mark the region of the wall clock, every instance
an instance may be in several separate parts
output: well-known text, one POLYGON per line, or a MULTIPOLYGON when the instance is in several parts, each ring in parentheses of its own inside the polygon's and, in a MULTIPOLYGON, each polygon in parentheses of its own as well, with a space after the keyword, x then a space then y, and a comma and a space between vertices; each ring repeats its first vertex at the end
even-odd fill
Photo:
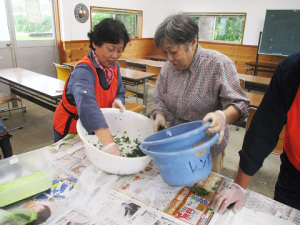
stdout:
POLYGON ((77 21, 81 23, 85 23, 88 20, 89 16, 89 11, 88 9, 84 4, 80 3, 76 5, 74 10, 74 14, 77 21))

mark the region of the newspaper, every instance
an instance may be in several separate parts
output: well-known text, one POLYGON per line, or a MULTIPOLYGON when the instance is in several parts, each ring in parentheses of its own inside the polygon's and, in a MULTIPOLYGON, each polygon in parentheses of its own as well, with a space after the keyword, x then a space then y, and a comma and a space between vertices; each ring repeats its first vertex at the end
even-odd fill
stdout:
MULTIPOLYGON (((48 146, 40 150, 47 152, 49 159, 55 171, 52 188, 45 192, 30 198, 35 202, 48 207, 52 213, 40 223, 46 224, 69 225, 76 224, 120 225, 124 224, 139 225, 176 225, 187 224, 194 225, 223 224, 234 216, 229 209, 222 215, 215 213, 211 207, 212 200, 216 193, 227 187, 233 181, 218 174, 212 173, 205 179, 192 186, 205 192, 197 194, 188 187, 171 187, 164 182, 153 161, 143 170, 135 174, 124 176, 119 176, 103 172, 90 163, 86 155, 81 139, 75 135, 69 135, 63 140, 53 145, 48 146)), ((250 210, 255 210, 300 225, 300 211, 287 206, 252 191, 248 191, 246 203, 244 207, 250 210)), ((12 211, 23 206, 28 199, 5 208, 5 210, 12 211)))

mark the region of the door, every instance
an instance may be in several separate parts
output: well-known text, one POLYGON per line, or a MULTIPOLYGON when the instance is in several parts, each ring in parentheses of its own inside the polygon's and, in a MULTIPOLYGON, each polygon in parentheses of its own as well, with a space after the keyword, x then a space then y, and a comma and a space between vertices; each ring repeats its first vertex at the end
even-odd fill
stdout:
MULTIPOLYGON (((4 0, 0 0, 0 31, 1 29, 0 36, 0 69, 10 68, 12 67, 16 67, 15 65, 12 47, 13 49, 11 38, 8 22, 8 17, 5 2, 4 0)), ((4 92, 9 93, 9 89, 7 85, 0 83, 0 92, 4 92)))
POLYGON ((19 67, 50 76, 57 77, 53 63, 58 61, 58 49, 55 32, 54 9, 53 0, 0 0, 0 58, 0 69, 14 67, 19 67))

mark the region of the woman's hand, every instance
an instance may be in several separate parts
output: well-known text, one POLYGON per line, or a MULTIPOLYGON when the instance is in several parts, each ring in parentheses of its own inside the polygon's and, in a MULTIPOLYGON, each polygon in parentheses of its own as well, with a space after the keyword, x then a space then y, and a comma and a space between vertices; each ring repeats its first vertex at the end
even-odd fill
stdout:
POLYGON ((113 142, 109 144, 104 147, 103 150, 104 151, 109 154, 115 155, 118 156, 123 156, 122 153, 118 147, 117 144, 116 144, 113 142))
POLYGON ((112 108, 119 108, 120 110, 120 112, 124 112, 125 108, 125 106, 123 105, 121 100, 119 99, 114 99, 113 103, 112 104, 112 108))
POLYGON ((156 116, 153 126, 153 129, 155 133, 163 129, 166 129, 167 128, 166 121, 165 117, 160 113, 157 113, 156 116))
POLYGON ((234 213, 238 212, 243 206, 245 204, 247 191, 237 184, 235 183, 231 183, 233 184, 229 187, 223 190, 213 198, 213 209, 217 212, 223 214, 229 205, 230 206, 231 204, 235 204, 233 208, 234 213))
POLYGON ((209 133, 213 133, 220 132, 220 136, 218 142, 219 143, 223 140, 225 128, 226 126, 226 117, 223 111, 219 110, 216 110, 218 111, 208 113, 203 119, 203 124, 207 123, 207 122, 211 121, 211 124, 207 131, 209 133))

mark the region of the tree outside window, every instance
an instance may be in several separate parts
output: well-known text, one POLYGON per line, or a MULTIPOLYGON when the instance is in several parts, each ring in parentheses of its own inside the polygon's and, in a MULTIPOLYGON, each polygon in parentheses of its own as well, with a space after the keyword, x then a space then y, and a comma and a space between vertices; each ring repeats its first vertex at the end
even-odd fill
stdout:
POLYGON ((188 13, 195 21, 199 27, 199 40, 204 41, 219 41, 231 43, 242 43, 246 13, 234 14, 224 14, 226 13, 218 14, 214 13, 210 14, 194 13, 188 13))
POLYGON ((119 20, 123 22, 127 30, 130 37, 133 38, 138 37, 141 32, 140 30, 139 32, 139 23, 140 19, 142 16, 142 11, 132 10, 105 8, 95 7, 91 7, 91 24, 92 28, 102 20, 106 18, 111 18, 119 20))
POLYGON ((12 3, 13 15, 17 40, 35 40, 54 39, 52 17, 52 8, 51 1, 47 0, 38 0, 26 2, 26 0, 13 0, 12 3))

